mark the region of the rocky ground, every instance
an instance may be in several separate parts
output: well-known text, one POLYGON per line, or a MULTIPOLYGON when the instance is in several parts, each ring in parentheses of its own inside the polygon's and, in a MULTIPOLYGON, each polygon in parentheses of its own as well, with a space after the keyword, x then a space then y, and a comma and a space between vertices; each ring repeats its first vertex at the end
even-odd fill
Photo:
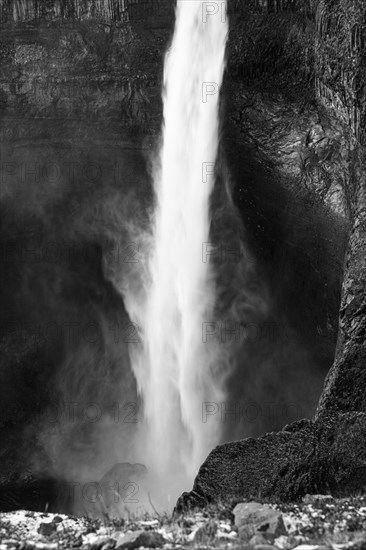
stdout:
POLYGON ((147 548, 214 548, 266 550, 324 550, 328 549, 339 550, 350 548, 361 550, 366 547, 366 497, 338 499, 323 495, 307 495, 300 504, 269 505, 253 502, 238 504, 233 511, 220 507, 173 518, 165 516, 135 520, 101 521, 55 514, 21 511, 0 514, 0 550, 53 550, 65 548, 78 548, 82 550, 97 550, 147 548))

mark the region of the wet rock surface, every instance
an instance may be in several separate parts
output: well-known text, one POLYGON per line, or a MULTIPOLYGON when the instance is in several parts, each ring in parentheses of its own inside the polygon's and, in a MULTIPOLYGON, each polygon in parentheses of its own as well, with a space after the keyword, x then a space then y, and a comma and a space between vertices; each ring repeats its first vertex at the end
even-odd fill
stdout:
POLYGON ((210 503, 229 502, 238 502, 241 498, 249 499, 266 498, 273 502, 299 500, 308 493, 321 492, 329 492, 336 495, 346 495, 356 491, 362 491, 366 485, 365 454, 364 443, 366 435, 366 415, 362 413, 350 413, 322 418, 319 422, 305 421, 288 426, 278 433, 272 433, 256 439, 248 439, 219 446, 210 454, 198 472, 192 491, 181 496, 176 505, 176 514, 192 507, 203 507, 210 503))

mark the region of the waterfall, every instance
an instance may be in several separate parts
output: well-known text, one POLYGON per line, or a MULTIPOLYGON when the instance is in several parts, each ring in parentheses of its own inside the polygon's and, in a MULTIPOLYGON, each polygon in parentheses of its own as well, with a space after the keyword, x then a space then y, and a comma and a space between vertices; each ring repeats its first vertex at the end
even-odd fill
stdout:
POLYGON ((217 156, 219 133, 219 90, 223 77, 227 31, 226 2, 209 2, 193 0, 178 0, 174 36, 165 60, 163 99, 164 103, 164 120, 161 149, 154 176, 155 192, 155 207, 152 225, 152 242, 142 296, 138 299, 125 290, 125 301, 131 317, 142 330, 142 346, 132 354, 132 364, 143 405, 143 418, 137 437, 138 460, 146 464, 156 484, 165 486, 171 498, 175 498, 181 490, 189 488, 200 464, 220 439, 220 422, 204 423, 202 416, 203 404, 207 402, 223 402, 224 394, 219 376, 220 350, 217 343, 206 342, 202 335, 204 324, 213 320, 215 301, 215 284, 211 266, 203 256, 203 247, 209 242, 210 218, 210 198, 214 183, 213 167, 217 156))

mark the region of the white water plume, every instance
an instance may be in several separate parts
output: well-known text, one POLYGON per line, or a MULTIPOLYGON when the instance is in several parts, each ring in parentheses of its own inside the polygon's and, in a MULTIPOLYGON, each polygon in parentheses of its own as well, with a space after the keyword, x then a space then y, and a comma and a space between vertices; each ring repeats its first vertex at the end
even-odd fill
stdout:
MULTIPOLYGON (((156 200, 152 229, 152 247, 146 267, 146 278, 139 297, 131 289, 137 281, 129 281, 130 290, 124 289, 125 300, 131 319, 140 326, 142 334, 142 347, 132 353, 132 364, 143 406, 143 418, 137 438, 136 458, 147 465, 155 485, 164 486, 173 500, 184 488, 188 490, 200 464, 220 438, 220 422, 203 422, 202 411, 205 402, 220 402, 224 401, 222 359, 218 342, 204 341, 204 324, 214 321, 215 287, 213 273, 203 254, 204 244, 209 242, 210 216, 210 198, 214 183, 213 167, 217 155, 219 135, 219 89, 222 81, 225 62, 225 47, 227 34, 226 3, 191 0, 177 0, 175 33, 165 61, 164 88, 164 126, 159 160, 154 179, 156 200)), ((156 502, 163 501, 156 495, 156 502)))

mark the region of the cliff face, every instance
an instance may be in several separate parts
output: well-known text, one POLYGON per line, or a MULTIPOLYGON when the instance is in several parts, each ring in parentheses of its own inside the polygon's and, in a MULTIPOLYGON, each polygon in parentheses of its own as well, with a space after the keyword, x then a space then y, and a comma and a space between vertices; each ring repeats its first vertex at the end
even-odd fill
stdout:
MULTIPOLYGON (((318 94, 320 69, 318 65, 317 7, 314 2, 269 3, 251 2, 229 2, 231 22, 228 50, 228 66, 224 88, 224 121, 225 151, 236 182, 235 196, 248 232, 251 246, 264 271, 273 297, 271 317, 277 324, 282 315, 299 337, 299 347, 283 352, 281 361, 271 366, 271 371, 278 371, 290 387, 289 395, 298 403, 304 403, 298 383, 290 381, 295 372, 298 380, 306 380, 316 401, 320 394, 324 378, 333 361, 338 327, 338 315, 343 272, 343 263, 351 214, 347 190, 352 164, 349 133, 341 118, 319 100, 318 94), (297 355, 304 355, 304 350, 310 354, 313 369, 307 368, 297 355)), ((254 386, 263 386, 271 376, 256 367, 260 374, 252 380, 254 386)), ((307 417, 312 417, 312 409, 303 407, 307 417)), ((276 384, 274 391, 277 396, 281 391, 276 384)), ((251 371, 251 360, 244 367, 251 371)))
POLYGON ((300 192, 309 189, 328 207, 345 220, 349 214, 349 205, 341 182, 347 178, 349 159, 345 150, 349 136, 345 132, 352 114, 339 111, 337 91, 326 87, 329 61, 323 52, 324 48, 318 31, 321 7, 317 8, 314 2, 301 2, 273 3, 278 8, 266 9, 255 3, 232 4, 232 10, 234 14, 230 36, 228 66, 228 78, 231 85, 230 92, 233 96, 234 108, 230 111, 231 117, 240 128, 242 139, 250 143, 254 153, 262 152, 282 171, 285 180, 291 180, 300 192), (331 96, 330 105, 324 99, 331 96))
MULTIPOLYGON (((51 339, 47 331, 52 322, 58 326, 128 322, 117 287, 115 264, 108 273, 109 257, 129 240, 128 229, 135 220, 144 225, 151 200, 149 161, 158 141, 162 118, 161 92, 163 58, 173 22, 172 3, 161 0, 138 2, 118 0, 85 0, 36 1, 6 0, 1 5, 0 143, 2 160, 1 211, 1 244, 5 259, 0 294, 6 306, 1 314, 2 377, 4 392, 1 423, 13 436, 12 453, 19 458, 18 444, 24 427, 60 396, 52 397, 53 386, 67 373, 71 378, 71 398, 80 399, 80 381, 71 377, 78 369, 87 380, 90 368, 102 378, 130 371, 127 359, 121 369, 120 356, 128 357, 126 341, 117 350, 104 332, 85 349, 85 337, 70 341, 63 331, 51 339), (13 409, 14 401, 31 406, 13 409)), ((222 154, 230 169, 234 198, 246 229, 246 241, 257 260, 258 279, 264 281, 271 298, 268 316, 259 322, 276 327, 276 338, 256 341, 237 358, 238 366, 228 384, 232 402, 295 404, 298 412, 260 418, 256 423, 227 426, 226 439, 260 434, 303 416, 313 416, 325 376, 333 362, 341 313, 336 361, 328 377, 318 411, 364 409, 365 266, 364 151, 365 140, 364 29, 365 9, 361 0, 229 0, 230 26, 227 68, 223 90, 222 154), (351 233, 344 271, 344 259, 350 229, 351 233)), ((118 399, 117 383, 111 396, 97 393, 89 384, 82 398, 107 403, 118 399)), ((135 399, 133 380, 123 375, 117 382, 135 399)))
MULTIPOLYGON (((317 414, 332 408, 343 411, 354 409, 364 411, 364 351, 365 347, 364 288, 365 284, 364 261, 365 238, 364 203, 365 108, 365 7, 363 2, 356 0, 345 2, 324 0, 319 2, 275 3, 264 7, 259 3, 232 4, 236 19, 231 34, 228 78, 235 101, 234 107, 229 108, 232 121, 239 127, 243 140, 253 153, 270 163, 301 202, 300 196, 316 203, 325 217, 334 214, 332 228, 340 223, 349 239, 345 267, 336 360, 329 374, 317 414), (350 235, 346 225, 351 227, 350 235)), ((328 234, 325 255, 333 250, 335 262, 332 269, 337 275, 337 285, 342 281, 342 251, 328 234)), ((333 300, 325 291, 326 308, 333 300)), ((333 302, 331 319, 339 305, 333 302)), ((318 227, 318 236, 322 242, 324 235, 318 227)), ((320 271, 325 267, 318 263, 320 271)))
POLYGON ((2 22, 10 23, 11 22, 17 23, 37 19, 50 20, 58 18, 81 18, 98 17, 117 21, 129 19, 127 10, 128 4, 128 0, 100 0, 82 1, 68 0, 46 1, 42 2, 38 0, 4 0, 1 6, 0 14, 2 22))
POLYGON ((174 1, 164 0, 53 0, 49 1, 31 0, 4 0, 0 8, 0 20, 4 23, 18 23, 38 19, 47 20, 64 19, 68 20, 96 18, 112 22, 131 22, 146 23, 154 27, 161 24, 165 25, 171 23, 174 18, 174 1))
MULTIPOLYGON (((90 425, 80 413, 88 402, 97 402, 106 420, 113 417, 114 403, 136 402, 136 391, 128 359, 129 320, 118 287, 118 271, 135 258, 136 246, 128 234, 128 223, 144 220, 151 193, 147 159, 161 123, 160 86, 163 54, 169 31, 158 28, 152 36, 144 26, 136 28, 111 11, 85 16, 71 13, 71 2, 4 2, 1 8, 23 6, 22 17, 9 17, 2 22, 0 40, 0 139, 1 173, 0 199, 1 221, 0 231, 1 269, 0 296, 3 306, 0 318, 0 372, 1 384, 0 427, 2 440, 7 442, 1 453, 1 486, 20 475, 20 495, 30 479, 29 470, 62 477, 68 469, 68 461, 90 463, 101 424, 90 425), (77 404, 76 418, 61 435, 55 423, 47 421, 47 411, 55 418, 65 421, 64 403, 71 400, 77 404), (83 450, 67 443, 70 439, 82 442, 83 450), (86 335, 87 326, 94 326, 95 335, 86 335), (45 446, 40 440, 40 432, 47 433, 45 446), (71 455, 67 458, 61 447, 70 449, 71 455), (88 384, 91 373, 98 384, 88 384), (62 465, 58 459, 62 454, 67 461, 62 465), (64 18, 60 16, 61 5, 66 10, 64 18), (26 448, 35 450, 31 457, 26 448), (50 442, 58 440, 60 448, 50 442), (55 473, 56 462, 61 469, 55 473), (124 396, 120 401, 120 387, 124 396)), ((106 470, 114 459, 106 448, 94 462, 106 470)), ((109 8, 118 4, 81 2, 77 6, 109 8)), ((46 502, 55 498, 46 491, 44 504, 33 504, 43 509, 46 502)), ((30 507, 34 491, 30 488, 30 507)))
MULTIPOLYGON (((348 245, 336 254, 338 269, 337 282, 342 288, 335 359, 327 376, 314 421, 293 423, 277 433, 220 446, 210 454, 197 475, 192 492, 181 496, 177 504, 177 511, 221 499, 234 502, 248 498, 263 498, 289 500, 301 498, 305 493, 327 492, 344 495, 351 494, 356 490, 365 491, 364 468, 359 462, 362 451, 359 445, 365 439, 355 426, 364 424, 365 396, 366 307, 365 302, 366 275, 365 270, 365 89, 364 82, 365 60, 365 4, 361 1, 321 0, 310 4, 296 2, 275 8, 273 2, 264 12, 257 3, 247 4, 246 20, 251 20, 251 30, 242 33, 243 37, 257 54, 251 57, 248 45, 243 51, 237 49, 238 38, 234 37, 231 44, 245 74, 246 83, 240 78, 232 84, 242 99, 233 110, 235 123, 244 130, 243 139, 258 157, 258 163, 270 160, 272 169, 293 192, 321 206, 318 214, 326 217, 330 210, 335 216, 331 223, 332 230, 340 223, 348 245), (218 497, 216 492, 218 486, 225 488, 218 497)), ((335 240, 330 237, 324 252, 335 251, 335 240)), ((322 303, 326 311, 329 307, 329 298, 322 303)), ((322 239, 322 232, 317 231, 318 238, 322 239)), ((338 309, 338 297, 333 313, 338 309)), ((317 267, 323 271, 321 261, 317 267)), ((237 30, 241 35, 242 25, 237 30)))
POLYGON ((365 74, 365 38, 365 21, 366 9, 364 3, 359 1, 345 2, 323 2, 319 4, 317 15, 318 84, 317 88, 319 99, 332 115, 341 121, 347 139, 345 153, 348 157, 348 177, 344 182, 344 191, 348 199, 352 226, 345 265, 342 301, 340 311, 340 327, 335 362, 328 376, 318 410, 318 416, 329 410, 342 411, 355 410, 364 412, 366 403, 364 391, 365 377, 365 353, 366 329, 365 306, 365 284, 366 280, 365 261, 366 230, 365 219, 365 121, 366 99, 364 82, 365 74))

